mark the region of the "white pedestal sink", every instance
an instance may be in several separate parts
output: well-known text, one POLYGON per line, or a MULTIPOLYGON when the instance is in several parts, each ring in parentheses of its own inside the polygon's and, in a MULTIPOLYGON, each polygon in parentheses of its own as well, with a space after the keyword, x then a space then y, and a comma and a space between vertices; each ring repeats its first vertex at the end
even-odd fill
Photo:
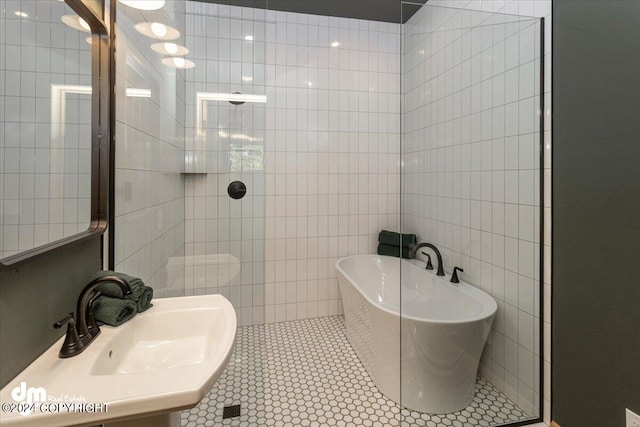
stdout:
POLYGON ((231 356, 236 332, 235 312, 230 302, 220 295, 157 299, 153 301, 154 307, 119 327, 102 326, 100 336, 80 355, 67 359, 57 358, 64 338, 52 346, 0 391, 0 402, 16 406, 3 406, 4 411, 0 416, 3 426, 32 426, 37 427, 105 424, 116 427, 168 426, 180 421, 177 411, 193 407, 201 400, 221 375, 231 356), (26 410, 29 414, 19 414, 18 409, 26 410), (16 409, 10 413, 5 409, 16 409))

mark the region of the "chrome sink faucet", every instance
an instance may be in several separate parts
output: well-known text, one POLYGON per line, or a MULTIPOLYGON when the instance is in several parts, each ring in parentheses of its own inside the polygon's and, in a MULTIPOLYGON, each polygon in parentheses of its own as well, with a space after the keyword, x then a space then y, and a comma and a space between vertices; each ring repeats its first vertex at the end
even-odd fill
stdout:
POLYGON ((67 332, 65 340, 59 354, 59 358, 67 358, 75 356, 79 354, 100 334, 100 330, 95 320, 93 313, 94 302, 102 294, 98 291, 91 297, 92 291, 101 284, 107 282, 112 282, 119 286, 125 296, 132 294, 132 289, 127 281, 117 276, 109 275, 95 279, 85 286, 81 292, 78 299, 76 311, 77 319, 72 312, 63 319, 54 324, 54 328, 58 329, 67 324, 67 332))
POLYGON ((427 247, 433 250, 434 253, 436 254, 438 266, 437 269, 437 276, 445 276, 443 265, 443 260, 440 252, 437 247, 430 243, 426 242, 421 242, 414 245, 410 245, 409 258, 416 258, 416 255, 419 249, 423 247, 427 247))

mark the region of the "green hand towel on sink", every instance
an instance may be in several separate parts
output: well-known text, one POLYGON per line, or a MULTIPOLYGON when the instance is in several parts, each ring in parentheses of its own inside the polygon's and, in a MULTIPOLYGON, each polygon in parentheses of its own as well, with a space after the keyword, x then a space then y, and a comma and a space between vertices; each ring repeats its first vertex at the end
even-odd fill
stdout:
POLYGON ((100 296, 94 303, 94 316, 97 321, 112 326, 119 326, 134 317, 137 311, 135 302, 131 300, 127 299, 113 298, 105 296, 100 296))
MULTIPOLYGON (((143 285, 139 288, 142 289, 140 293, 136 300, 137 312, 143 312, 152 307, 151 301, 153 297, 153 288, 143 285)), ((137 293, 134 289, 134 295, 137 293)))
MULTIPOLYGON (((118 273, 111 271, 100 271, 96 277, 101 277, 109 275, 114 275, 120 277, 128 282, 132 290, 132 294, 126 297, 130 300, 133 301, 136 305, 137 312, 143 312, 152 307, 151 301, 153 297, 153 288, 145 285, 141 279, 127 275, 123 273, 118 273)), ((101 292, 104 296, 114 298, 124 298, 122 290, 116 283, 111 282, 107 282, 98 286, 96 290, 101 292)))

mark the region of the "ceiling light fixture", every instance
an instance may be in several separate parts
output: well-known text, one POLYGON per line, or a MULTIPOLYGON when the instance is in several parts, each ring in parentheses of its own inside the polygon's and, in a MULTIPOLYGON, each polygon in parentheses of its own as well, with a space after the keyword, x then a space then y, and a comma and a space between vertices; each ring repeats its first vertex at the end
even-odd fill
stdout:
POLYGON ((175 54, 177 52, 178 48, 177 49, 177 44, 168 42, 163 44, 164 49, 171 54, 175 54))
POLYGON ((161 9, 165 4, 165 0, 118 0, 123 4, 130 7, 141 10, 145 10, 148 11, 161 9))
POLYGON ((156 52, 164 55, 177 56, 182 56, 188 54, 189 50, 184 46, 169 42, 163 42, 159 43, 155 43, 151 45, 151 49, 156 52))
POLYGON ((331 46, 335 48, 339 47, 340 46, 340 42, 339 41, 335 41, 331 43, 331 46))
POLYGON ((82 18, 79 18, 78 21, 81 27, 86 31, 90 32, 90 27, 86 21, 82 18))
POLYGON ((254 36, 252 35, 247 35, 243 38, 247 41, 252 41, 254 40, 254 36))
POLYGON ((140 33, 146 36, 154 39, 163 40, 174 40, 180 37, 180 32, 176 29, 167 25, 161 23, 155 22, 142 22, 135 25, 135 29, 140 33))
POLYGON ((65 15, 61 17, 62 22, 71 27, 77 30, 85 32, 91 32, 90 27, 86 21, 77 15, 69 14, 70 15, 65 15))
POLYGON ((165 24, 155 22, 151 24, 150 28, 152 32, 156 37, 161 38, 165 37, 167 34, 168 30, 165 24))
POLYGON ((174 68, 183 69, 189 69, 195 67, 194 62, 181 57, 167 57, 162 59, 163 64, 174 68))
POLYGON ((23 18, 27 18, 29 15, 26 13, 22 11, 18 10, 19 11, 14 11, 14 14, 19 17, 23 18))

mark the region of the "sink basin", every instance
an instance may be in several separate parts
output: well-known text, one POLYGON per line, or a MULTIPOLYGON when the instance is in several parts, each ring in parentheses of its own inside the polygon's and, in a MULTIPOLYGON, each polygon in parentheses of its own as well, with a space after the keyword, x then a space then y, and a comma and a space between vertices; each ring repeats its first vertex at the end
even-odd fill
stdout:
POLYGON ((0 391, 0 402, 15 402, 11 392, 23 382, 25 389, 41 387, 46 390, 46 404, 74 401, 107 405, 107 412, 69 412, 63 409, 55 412, 36 410, 27 415, 16 413, 1 413, 2 426, 20 425, 44 427, 49 426, 95 424, 106 421, 110 422, 177 411, 195 406, 205 395, 219 377, 229 361, 235 340, 236 326, 235 312, 230 302, 220 295, 157 299, 153 301, 154 307, 119 327, 102 326, 100 336, 80 355, 67 359, 57 358, 64 338, 57 342, 0 391))
POLYGON ((197 309, 183 310, 176 309, 170 310, 151 311, 145 315, 145 320, 132 328, 120 328, 96 360, 91 371, 91 375, 123 375, 144 372, 150 372, 200 364, 212 357, 224 339, 225 329, 219 326, 225 323, 224 312, 214 307, 202 307, 197 309), (177 315, 180 321, 175 322, 177 315))

